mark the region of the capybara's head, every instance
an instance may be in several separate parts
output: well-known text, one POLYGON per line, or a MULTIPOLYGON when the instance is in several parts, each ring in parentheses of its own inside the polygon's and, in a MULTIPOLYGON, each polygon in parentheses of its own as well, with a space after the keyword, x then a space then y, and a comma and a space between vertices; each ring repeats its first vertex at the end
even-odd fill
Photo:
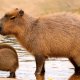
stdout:
POLYGON ((19 29, 20 30, 21 28, 22 30, 21 25, 22 27, 24 22, 23 21, 24 11, 17 8, 5 14, 0 20, 0 34, 4 35, 15 34, 20 33, 19 29))

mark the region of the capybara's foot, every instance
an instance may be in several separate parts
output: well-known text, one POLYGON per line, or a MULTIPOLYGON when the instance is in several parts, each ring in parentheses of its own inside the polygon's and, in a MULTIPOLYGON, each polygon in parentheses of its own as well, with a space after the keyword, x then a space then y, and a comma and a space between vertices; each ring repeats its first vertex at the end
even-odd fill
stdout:
POLYGON ((43 73, 35 72, 35 76, 40 75, 44 75, 46 73, 43 73))
POLYGON ((10 72, 10 76, 7 78, 15 78, 16 77, 15 72, 10 72))
POLYGON ((38 75, 42 74, 40 73, 42 72, 35 71, 35 76, 38 75))
POLYGON ((80 68, 76 63, 73 58, 69 58, 69 59, 74 66, 75 68, 75 73, 73 74, 77 75, 80 75, 80 68))
POLYGON ((44 75, 45 73, 45 71, 44 66, 41 71, 36 70, 35 73, 35 75, 44 75))
POLYGON ((80 75, 80 67, 76 67, 78 68, 75 68, 75 75, 80 75))

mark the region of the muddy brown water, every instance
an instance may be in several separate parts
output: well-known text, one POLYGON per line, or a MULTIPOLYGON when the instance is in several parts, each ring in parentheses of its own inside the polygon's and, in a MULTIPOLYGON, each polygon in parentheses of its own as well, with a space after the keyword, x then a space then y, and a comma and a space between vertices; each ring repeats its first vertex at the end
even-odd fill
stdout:
MULTIPOLYGON (((5 38, 0 40, 0 43, 4 43, 9 44, 15 48, 18 54, 19 62, 19 67, 16 72, 16 75, 17 79, 24 80, 36 80, 36 78, 34 74, 36 66, 35 65, 35 61, 33 56, 31 56, 29 52, 28 52, 24 49, 22 47, 16 40, 15 38, 9 37, 5 37, 5 38)), ((69 79, 70 77, 73 78, 71 76, 74 72, 74 68, 72 64, 69 62, 67 58, 51 58, 47 60, 46 61, 45 70, 46 68, 45 77, 44 75, 45 79, 39 79, 42 80, 69 80, 69 79)), ((9 74, 9 72, 4 71, 0 71, 0 77, 7 77, 9 74)), ((80 80, 80 77, 79 79, 70 79, 71 80, 80 80)))

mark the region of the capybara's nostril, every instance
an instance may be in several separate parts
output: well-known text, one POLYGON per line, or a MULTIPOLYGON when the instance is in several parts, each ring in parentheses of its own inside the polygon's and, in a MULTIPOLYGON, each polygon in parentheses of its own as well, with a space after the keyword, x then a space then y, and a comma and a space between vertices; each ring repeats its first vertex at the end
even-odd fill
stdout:
POLYGON ((0 22, 0 33, 2 30, 2 24, 0 22))
POLYGON ((0 33, 2 31, 2 27, 0 25, 0 33))

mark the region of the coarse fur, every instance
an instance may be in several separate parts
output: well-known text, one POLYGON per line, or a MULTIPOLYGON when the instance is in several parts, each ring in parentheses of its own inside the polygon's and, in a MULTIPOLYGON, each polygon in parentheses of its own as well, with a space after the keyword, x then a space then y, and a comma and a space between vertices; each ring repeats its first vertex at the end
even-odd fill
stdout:
POLYGON ((0 23, 0 33, 3 35, 14 35, 22 45, 25 48, 35 57, 36 63, 36 74, 39 74, 44 73, 45 70, 44 69, 45 59, 49 57, 64 57, 69 58, 73 65, 74 65, 75 69, 75 73, 76 73, 80 74, 80 16, 78 14, 68 13, 58 13, 48 16, 41 17, 37 18, 32 17, 28 15, 22 10, 18 9, 15 9, 5 14, 5 16, 1 18, 0 23))
POLYGON ((10 71, 10 76, 8 77, 13 78, 17 77, 16 76, 15 73, 17 68, 18 68, 19 65, 18 61, 18 57, 17 53, 14 48, 9 45, 5 44, 0 44, 0 70, 5 71, 10 71))

